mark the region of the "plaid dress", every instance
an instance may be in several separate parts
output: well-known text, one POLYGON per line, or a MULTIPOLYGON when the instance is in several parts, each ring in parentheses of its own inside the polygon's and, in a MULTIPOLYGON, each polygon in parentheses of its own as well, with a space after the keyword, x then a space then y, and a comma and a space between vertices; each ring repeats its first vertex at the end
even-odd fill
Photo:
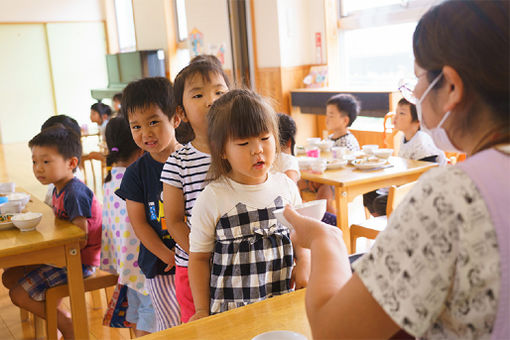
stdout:
POLYGON ((213 255, 210 288, 211 299, 210 304, 211 314, 218 313, 265 299, 274 295, 280 295, 290 291, 290 280, 293 263, 293 250, 288 228, 279 223, 273 214, 274 209, 283 208, 283 200, 279 195, 268 208, 260 209, 253 209, 239 202, 231 211, 220 218, 216 226, 216 238, 213 255))

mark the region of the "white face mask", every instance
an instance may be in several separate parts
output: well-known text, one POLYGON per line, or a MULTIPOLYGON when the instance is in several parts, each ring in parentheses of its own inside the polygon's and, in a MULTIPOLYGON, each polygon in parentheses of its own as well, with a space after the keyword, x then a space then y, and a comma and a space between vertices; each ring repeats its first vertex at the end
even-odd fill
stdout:
POLYGON ((429 129, 425 124, 422 118, 422 109, 421 104, 426 96, 437 82, 438 82, 442 75, 441 72, 430 84, 416 104, 416 107, 418 118, 421 124, 421 129, 425 132, 429 134, 438 148, 444 151, 451 152, 461 152, 451 142, 444 128, 441 127, 442 125, 449 116, 451 112, 449 111, 445 114, 437 126, 429 129))

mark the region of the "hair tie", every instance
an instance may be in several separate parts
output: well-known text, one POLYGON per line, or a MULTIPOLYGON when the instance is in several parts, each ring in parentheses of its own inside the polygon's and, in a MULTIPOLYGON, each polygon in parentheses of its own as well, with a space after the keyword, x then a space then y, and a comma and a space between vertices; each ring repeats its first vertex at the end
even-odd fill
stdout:
POLYGON ((116 147, 114 147, 110 149, 112 150, 110 151, 114 152, 118 152, 120 150, 116 147))

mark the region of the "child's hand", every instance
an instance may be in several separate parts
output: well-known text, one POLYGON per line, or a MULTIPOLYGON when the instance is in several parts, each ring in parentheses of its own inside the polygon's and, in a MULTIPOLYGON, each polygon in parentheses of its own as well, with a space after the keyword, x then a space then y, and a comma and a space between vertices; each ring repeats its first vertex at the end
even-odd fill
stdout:
POLYGON ((167 272, 172 269, 175 265, 175 252, 171 250, 169 250, 168 256, 166 259, 162 259, 167 265, 164 270, 166 272, 167 272))
POLYGON ((299 256, 296 260, 296 264, 293 268, 291 276, 290 286, 297 290, 297 289, 301 289, 306 287, 308 283, 311 268, 310 261, 309 250, 301 248, 299 256))
POLYGON ((194 321, 205 317, 209 316, 209 311, 205 310, 197 310, 194 315, 190 317, 190 318, 188 322, 194 321))
POLYGON ((292 224, 294 230, 291 233, 292 242, 296 245, 305 248, 311 248, 312 242, 317 239, 324 237, 328 238, 333 237, 337 238, 343 242, 341 229, 331 226, 320 221, 301 215, 289 206, 286 206, 284 213, 285 218, 292 224))

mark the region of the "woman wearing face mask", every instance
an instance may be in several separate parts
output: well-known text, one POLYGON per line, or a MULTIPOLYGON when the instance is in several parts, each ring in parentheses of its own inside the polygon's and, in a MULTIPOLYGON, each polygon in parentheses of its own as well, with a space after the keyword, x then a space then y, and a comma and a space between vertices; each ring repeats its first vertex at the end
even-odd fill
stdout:
POLYGON ((355 273, 351 274, 346 250, 340 230, 299 215, 288 206, 284 215, 295 227, 294 241, 312 251, 312 268, 306 296, 307 313, 314 337, 318 339, 363 338, 379 339, 391 337, 401 329, 416 337, 431 339, 510 339, 510 227, 509 48, 509 1, 465 0, 461 1, 446 1, 428 11, 419 22, 413 37, 417 83, 413 91, 424 131, 429 131, 437 146, 447 151, 462 150, 469 158, 456 166, 434 169, 424 175, 390 217, 386 230, 381 232, 370 252, 353 264, 355 273))

